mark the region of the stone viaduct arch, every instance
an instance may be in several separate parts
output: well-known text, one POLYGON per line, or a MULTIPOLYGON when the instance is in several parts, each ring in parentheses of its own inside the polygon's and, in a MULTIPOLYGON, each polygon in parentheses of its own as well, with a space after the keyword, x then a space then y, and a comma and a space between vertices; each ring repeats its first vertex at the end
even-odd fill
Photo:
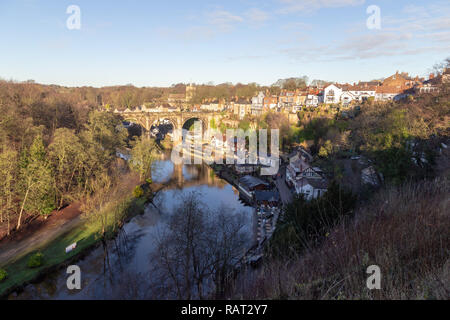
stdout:
POLYGON ((186 122, 192 119, 198 119, 202 122, 204 131, 211 129, 211 120, 215 119, 216 123, 224 117, 221 115, 210 112, 206 113, 198 112, 150 112, 132 111, 126 110, 124 111, 114 111, 122 116, 124 121, 132 122, 141 126, 147 131, 149 131, 154 123, 158 121, 167 120, 171 122, 174 127, 174 131, 179 129, 180 131, 186 122))

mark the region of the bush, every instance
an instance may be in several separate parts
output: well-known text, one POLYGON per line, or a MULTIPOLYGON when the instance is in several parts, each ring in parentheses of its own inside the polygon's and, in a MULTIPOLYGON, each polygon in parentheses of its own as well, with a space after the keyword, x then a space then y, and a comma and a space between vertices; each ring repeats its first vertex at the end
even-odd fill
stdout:
POLYGON ((0 269, 0 282, 4 281, 8 276, 8 272, 7 274, 6 270, 2 269, 0 269))
POLYGON ((30 268, 35 268, 39 267, 43 264, 44 260, 44 255, 41 253, 37 253, 33 255, 28 259, 27 266, 30 268))
POLYGON ((141 186, 136 186, 133 192, 134 197, 137 198, 141 198, 144 194, 144 192, 141 186))

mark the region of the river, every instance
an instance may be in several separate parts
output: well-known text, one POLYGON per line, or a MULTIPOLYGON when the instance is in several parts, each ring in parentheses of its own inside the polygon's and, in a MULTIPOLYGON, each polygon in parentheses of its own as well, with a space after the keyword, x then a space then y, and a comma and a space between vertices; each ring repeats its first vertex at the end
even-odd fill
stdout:
POLYGON ((124 282, 135 283, 134 290, 139 291, 137 286, 147 278, 151 265, 150 257, 155 249, 155 239, 165 227, 171 212, 180 205, 180 197, 191 192, 198 192, 202 200, 213 212, 218 210, 223 205, 229 208, 230 214, 241 213, 246 217, 246 229, 251 236, 249 247, 254 243, 256 218, 253 209, 245 204, 240 200, 238 191, 232 186, 215 175, 212 169, 205 165, 174 165, 167 156, 156 162, 152 174, 152 178, 155 183, 171 181, 170 186, 158 193, 157 197, 154 202, 158 210, 152 205, 147 206, 144 214, 135 217, 124 225, 123 232, 113 241, 108 243, 109 263, 105 262, 105 254, 102 246, 96 248, 75 264, 81 268, 82 290, 68 291, 66 283, 68 275, 65 268, 47 276, 38 283, 26 286, 22 292, 10 295, 10 299, 78 299, 139 298, 137 292, 131 293, 132 289, 128 288, 126 293, 118 293, 116 289, 124 282))

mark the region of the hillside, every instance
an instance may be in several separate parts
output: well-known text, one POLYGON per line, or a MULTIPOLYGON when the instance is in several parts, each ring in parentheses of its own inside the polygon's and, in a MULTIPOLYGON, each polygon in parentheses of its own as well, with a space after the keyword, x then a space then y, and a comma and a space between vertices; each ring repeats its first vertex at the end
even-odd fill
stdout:
POLYGON ((383 190, 374 196, 371 202, 356 210, 354 218, 342 222, 330 232, 320 246, 308 249, 297 255, 288 257, 270 259, 254 274, 241 276, 236 283, 230 297, 242 299, 450 299, 450 275, 450 242, 448 230, 450 230, 449 181, 445 178, 383 190), (368 276, 366 270, 369 265, 378 265, 381 270, 381 290, 367 290, 366 283, 368 276))
POLYGON ((367 103, 350 118, 330 120, 325 118, 305 123, 300 137, 305 136, 312 141, 322 167, 330 167, 330 176, 335 183, 322 198, 308 202, 299 197, 290 205, 285 208, 282 220, 268 246, 266 258, 258 269, 242 272, 230 287, 229 298, 246 299, 450 299, 450 236, 449 182, 450 174, 449 122, 450 108, 448 85, 439 94, 425 95, 395 103, 367 103), (347 189, 337 166, 349 150, 360 153, 373 165, 383 178, 378 188, 360 188, 352 193, 347 189), (370 265, 380 266, 381 274, 381 290, 369 290, 365 284, 369 276, 366 271, 370 265))

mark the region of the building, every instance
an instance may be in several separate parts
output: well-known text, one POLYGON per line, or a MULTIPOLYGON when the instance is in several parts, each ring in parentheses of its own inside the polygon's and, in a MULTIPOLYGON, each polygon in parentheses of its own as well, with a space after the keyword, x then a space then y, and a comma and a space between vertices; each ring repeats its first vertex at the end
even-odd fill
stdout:
POLYGON ((213 112, 219 112, 223 111, 224 107, 223 103, 222 103, 218 100, 210 100, 212 101, 207 101, 203 103, 200 107, 200 110, 204 111, 213 112))
POLYGON ((251 114, 255 116, 257 116, 262 115, 263 111, 265 95, 263 92, 259 92, 257 96, 253 97, 252 100, 251 114))
POLYGON ((419 83, 419 79, 417 77, 413 79, 407 74, 409 73, 399 73, 397 70, 396 74, 393 75, 387 78, 382 82, 382 86, 393 87, 404 90, 407 89, 412 88, 414 85, 419 83))
POLYGON ((232 101, 233 109, 233 113, 238 116, 240 120, 244 119, 246 115, 247 115, 251 114, 251 110, 252 106, 251 102, 245 99, 236 99, 233 103, 232 101))
POLYGON ((395 87, 387 86, 380 86, 376 88, 375 96, 375 100, 377 101, 381 101, 396 100, 394 99, 402 93, 402 91, 401 90, 395 87))
POLYGON ((308 94, 305 101, 305 105, 308 107, 316 107, 318 106, 320 102, 319 100, 319 96, 314 94, 308 94))
POLYGON ((324 89, 324 103, 327 104, 336 104, 340 102, 343 91, 341 87, 333 84, 331 84, 324 89))
POLYGON ((430 74, 429 79, 416 86, 416 93, 420 93, 421 94, 439 92, 440 88, 439 86, 441 83, 443 79, 443 77, 435 77, 434 74, 430 74))
POLYGON ((190 102, 193 98, 195 94, 196 90, 196 87, 192 84, 188 84, 190 85, 186 86, 186 98, 185 96, 186 102, 190 102))
POLYGON ((294 185, 296 194, 303 194, 306 200, 311 200, 319 197, 323 195, 327 190, 327 182, 323 179, 300 178, 302 179, 297 180, 294 185))
POLYGON ((307 92, 300 92, 296 95, 295 104, 297 106, 302 106, 306 105, 306 101, 308 94, 307 92))
POLYGON ((282 90, 282 91, 279 96, 278 103, 278 107, 281 108, 289 108, 293 106, 295 102, 296 98, 296 93, 297 92, 293 91, 282 90))
POLYGON ((263 106, 263 110, 266 112, 273 109, 277 108, 278 104, 278 97, 276 96, 266 96, 264 99, 263 106))
POLYGON ((268 190, 270 185, 266 182, 256 177, 250 176, 251 175, 247 175, 239 179, 238 187, 239 191, 243 193, 246 197, 253 200, 254 198, 254 192, 257 190, 268 190))
POLYGON ((288 156, 290 163, 287 167, 286 172, 286 183, 298 194, 303 194, 307 200, 319 197, 325 193, 327 189, 327 180, 323 177, 321 168, 313 167, 307 162, 312 158, 306 151, 304 154, 303 150, 298 150, 288 156))
POLYGON ((272 189, 274 190, 256 190, 254 193, 254 199, 256 203, 258 206, 277 207, 281 204, 281 199, 279 193, 276 189, 272 189))
POLYGON ((361 83, 350 85, 346 85, 342 86, 342 93, 340 99, 342 103, 346 105, 351 103, 353 101, 362 102, 372 97, 375 99, 377 86, 371 85, 367 82, 359 82, 361 83))

